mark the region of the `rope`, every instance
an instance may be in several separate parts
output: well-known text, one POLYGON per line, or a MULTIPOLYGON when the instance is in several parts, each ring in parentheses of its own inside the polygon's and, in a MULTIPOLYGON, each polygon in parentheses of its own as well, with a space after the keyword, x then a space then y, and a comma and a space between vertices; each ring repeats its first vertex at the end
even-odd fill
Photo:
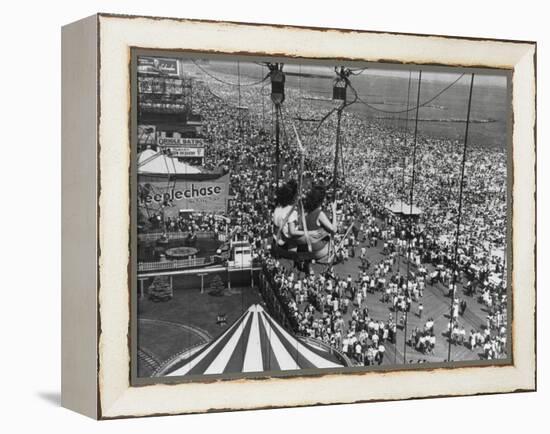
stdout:
POLYGON ((191 59, 191 60, 196 67, 208 76, 213 79, 221 83, 232 86, 252 86, 260 84, 266 80, 269 76, 271 74, 268 74, 262 79, 254 82, 237 84, 239 83, 234 83, 221 79, 210 73, 204 68, 198 64, 195 60, 191 59))
MULTIPOLYGON (((413 154, 412 169, 410 189, 410 199, 409 222, 409 235, 407 253, 407 265, 406 282, 405 293, 408 299, 409 295, 409 279, 411 256, 411 246, 412 224, 412 214, 414 194, 414 186, 416 170, 416 159, 417 143, 418 123, 419 113, 420 103, 419 105, 421 87, 422 71, 419 71, 417 98, 417 102, 415 120, 414 139, 413 154)), ((404 340, 403 363, 406 364, 407 330, 408 312, 405 306, 404 317, 405 317, 404 326, 404 340)))
POLYGON ((146 164, 152 161, 160 156, 161 154, 162 153, 158 152, 156 153, 150 157, 141 162, 140 163, 139 161, 138 168, 141 167, 146 164))
POLYGON ((343 110, 348 107, 357 102, 357 101, 361 101, 357 92, 353 87, 349 81, 348 79, 347 82, 347 87, 349 87, 353 92, 355 97, 353 101, 349 102, 349 103, 345 101, 338 107, 336 107, 332 109, 320 120, 318 125, 314 131, 312 135, 317 134, 321 126, 324 122, 327 119, 335 112, 339 110, 343 110))
POLYGON ((473 90, 474 78, 475 74, 471 73, 471 77, 469 94, 464 141, 463 152, 461 166, 461 171, 459 193, 459 204, 457 220, 457 225, 454 257, 453 278, 451 299, 450 306, 450 319, 449 336, 448 357, 447 361, 450 361, 451 357, 451 337, 454 319, 453 318, 453 308, 455 296, 458 267, 458 249, 460 233, 460 227, 462 214, 463 192, 465 168, 467 151, 468 137, 471 109, 472 96, 473 90))
POLYGON ((301 64, 299 64, 299 75, 298 79, 299 83, 298 98, 298 112, 301 113, 301 109, 302 91, 302 77, 301 64))
POLYGON ((358 97, 358 101, 362 103, 373 110, 384 113, 404 113, 412 111, 425 106, 436 99, 445 92, 457 83, 466 73, 463 73, 455 80, 433 96, 427 100, 421 103, 417 102, 417 106, 405 109, 406 110, 399 110, 395 111, 382 109, 378 108, 371 104, 365 101, 360 97, 358 97))
MULTIPOLYGON (((289 142, 286 125, 285 118, 286 115, 283 113, 282 106, 280 108, 280 118, 283 129, 282 131, 283 133, 284 142, 288 146, 289 142)), ((291 119, 291 123, 295 133, 299 151, 301 155, 305 155, 305 149, 297 132, 296 128, 294 124, 291 119)))
MULTIPOLYGON (((346 77, 346 86, 350 88, 354 94, 355 98, 350 103, 344 101, 341 106, 337 108, 339 115, 339 122, 337 126, 337 140, 335 152, 333 188, 334 194, 334 200, 336 203, 337 197, 337 177, 338 179, 337 169, 339 161, 338 160, 340 157, 340 163, 342 167, 342 178, 345 183, 345 171, 343 151, 343 147, 341 144, 344 139, 340 137, 341 119, 341 114, 344 109, 358 101, 358 94, 346 77), (340 152, 337 151, 340 146, 340 152)), ((355 220, 349 227, 339 245, 336 246, 331 236, 329 247, 329 258, 326 269, 327 270, 332 266, 337 253, 341 248, 350 231, 355 223, 355 220)), ((336 210, 334 209, 333 221, 337 223, 337 219, 336 210)))
POLYGON ((342 173, 341 175, 342 179, 345 183, 346 171, 345 161, 344 152, 345 154, 344 149, 345 141, 343 135, 340 139, 340 161, 342 173))
POLYGON ((266 82, 262 83, 262 87, 260 91, 260 93, 262 96, 262 129, 264 132, 265 134, 265 98, 264 91, 265 87, 265 83, 266 82))
POLYGON ((300 161, 299 184, 298 195, 299 193, 298 199, 300 204, 302 216, 302 223, 304 231, 304 234, 308 248, 308 252, 312 252, 311 240, 310 240, 305 219, 305 211, 303 205, 302 197, 303 179, 303 172, 305 157, 305 150, 302 144, 298 133, 296 128, 293 123, 293 127, 296 137, 301 156, 300 161))
MULTIPOLYGON (((403 208, 405 196, 405 179, 406 157, 404 151, 403 154, 402 180, 401 214, 403 215, 403 208)), ((407 145, 408 129, 409 116, 408 113, 405 119, 404 141, 403 145, 403 149, 406 149, 407 145)), ((408 85, 407 90, 407 108, 409 108, 412 73, 412 71, 409 71, 408 85)), ((401 255, 398 255, 398 265, 399 275, 402 276, 401 269, 401 255)))
POLYGON ((238 81, 237 85, 238 91, 238 102, 239 108, 241 105, 241 91, 240 72, 240 63, 241 62, 237 61, 237 77, 238 81))
MULTIPOLYGON (((295 202, 285 217, 281 225, 278 229, 276 240, 278 243, 283 229, 288 222, 289 218, 296 208, 299 205, 302 219, 302 223, 304 230, 304 234, 308 248, 308 252, 312 252, 311 242, 305 220, 305 214, 302 200, 303 178, 303 171, 305 159, 305 150, 302 144, 295 126, 293 123, 293 126, 297 141, 300 154, 300 167, 298 181, 298 186, 297 197, 295 202)), ((279 107, 281 118, 281 122, 283 125, 283 130, 285 130, 284 119, 282 111, 279 107)))
POLYGON ((227 106, 231 108, 238 109, 238 106, 234 105, 233 103, 229 102, 224 98, 218 95, 213 91, 212 90, 209 85, 205 83, 207 91, 213 96, 217 99, 224 103, 227 106))
POLYGON ((241 103, 241 93, 240 72, 240 63, 241 62, 237 61, 237 76, 238 82, 237 86, 238 92, 238 119, 239 131, 241 135, 241 139, 242 138, 243 132, 242 133, 243 128, 242 124, 241 103))
POLYGON ((306 215, 301 197, 302 196, 299 196, 298 201, 299 201, 301 217, 304 234, 306 241, 308 252, 311 252, 312 250, 311 242, 307 228, 306 215))
POLYGON ((333 251, 330 255, 327 264, 326 270, 328 270, 333 264, 335 259, 338 252, 342 249, 344 241, 346 240, 350 233, 356 222, 354 219, 344 234, 343 238, 342 238, 336 246, 334 246, 333 251))
POLYGON ((369 68, 367 67, 362 67, 364 68, 355 69, 351 69, 349 70, 351 75, 359 75, 361 74, 369 68))
MULTIPOLYGON (((170 172, 167 160, 168 157, 164 154, 163 153, 163 158, 167 173, 167 181, 166 192, 169 193, 170 191, 171 184, 170 181, 170 172)), ((164 204, 164 199, 163 202, 164 204)), ((175 180, 175 177, 174 178, 175 180)))

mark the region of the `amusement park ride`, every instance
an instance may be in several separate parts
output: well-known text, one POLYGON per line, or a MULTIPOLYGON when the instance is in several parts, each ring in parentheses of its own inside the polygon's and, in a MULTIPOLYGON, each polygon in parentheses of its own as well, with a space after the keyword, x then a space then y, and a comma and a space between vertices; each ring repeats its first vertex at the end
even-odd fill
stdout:
MULTIPOLYGON (((368 68, 354 69, 342 66, 334 66, 334 76, 285 71, 283 63, 264 62, 260 64, 267 68, 268 72, 261 81, 249 84, 260 84, 269 79, 271 84, 271 92, 270 96, 273 106, 274 120, 273 179, 276 186, 280 185, 282 173, 281 150, 281 138, 288 140, 285 123, 285 114, 283 107, 285 100, 285 85, 287 76, 296 76, 300 78, 319 78, 332 80, 332 101, 339 103, 322 118, 317 120, 318 124, 314 134, 318 134, 320 127, 332 114, 336 114, 336 126, 332 174, 332 178, 328 187, 333 192, 329 196, 333 202, 337 203, 346 183, 344 169, 344 152, 342 148, 342 115, 348 107, 358 102, 380 112, 405 113, 416 111, 414 139, 410 151, 412 158, 411 180, 408 197, 410 206, 409 215, 413 210, 416 167, 418 116, 419 109, 438 96, 459 80, 460 77, 428 101, 420 102, 420 88, 422 80, 422 72, 418 73, 418 91, 416 104, 410 108, 407 100, 407 110, 390 111, 377 108, 360 98, 352 83, 352 77, 360 74, 368 68)), ((346 228, 342 228, 338 242, 331 235, 329 250, 321 255, 312 249, 312 240, 315 234, 309 234, 305 226, 303 199, 303 176, 306 153, 296 126, 290 121, 294 134, 299 157, 294 164, 298 164, 298 193, 291 210, 284 221, 283 227, 292 212, 297 211, 305 232, 304 244, 307 245, 307 251, 295 252, 284 251, 273 242, 272 253, 276 256, 292 259, 296 265, 301 263, 315 261, 329 266, 333 264, 339 250, 350 233, 355 221, 346 228)), ((252 267, 252 248, 249 242, 233 240, 233 233, 226 236, 222 257, 228 268, 245 268, 252 267)), ((469 113, 474 74, 471 79, 461 175, 460 204, 462 206, 462 190, 469 121, 469 113)), ((241 94, 240 68, 238 68, 238 83, 234 84, 239 87, 239 119, 242 113, 241 94)), ((460 224, 461 210, 460 206, 457 222, 458 228, 460 224)), ((280 237, 280 232, 274 232, 274 238, 280 237)), ((406 168, 403 163, 403 181, 406 168)), ((458 248, 458 236, 455 246, 458 248)), ((411 79, 409 74, 409 91, 411 79)), ((168 203, 161 206, 172 206, 168 203)), ((196 65, 202 70, 202 66, 196 65)), ((295 117, 299 121, 303 119, 295 117)), ((412 224, 411 218, 408 224, 412 224)), ((405 184, 403 190, 405 195, 405 184)))
MULTIPOLYGON (((408 225, 408 234, 412 233, 413 224, 417 224, 421 211, 414 203, 419 164, 417 160, 419 109, 435 99, 460 79, 463 74, 433 97, 424 102, 420 102, 422 71, 418 71, 416 104, 409 108, 409 95, 411 88, 411 72, 409 78, 406 110, 389 111, 377 108, 360 98, 352 82, 352 77, 361 74, 366 68, 354 69, 341 66, 334 66, 334 76, 285 72, 283 63, 266 62, 261 64, 269 71, 260 83, 270 80, 271 86, 270 98, 273 105, 273 146, 270 150, 273 163, 272 183, 277 188, 290 179, 283 179, 288 172, 283 172, 282 151, 281 144, 289 146, 285 122, 285 85, 287 76, 328 79, 332 79, 332 101, 337 104, 320 119, 306 119, 317 123, 313 135, 318 134, 322 124, 335 113, 336 122, 330 128, 335 129, 333 153, 330 160, 332 176, 328 175, 327 189, 332 192, 326 197, 333 202, 333 220, 337 226, 337 210, 336 203, 341 202, 347 189, 344 159, 343 138, 345 134, 342 117, 347 108, 359 102, 374 110, 393 114, 414 112, 414 135, 405 136, 402 170, 402 197, 386 207, 408 225), (410 184, 406 185, 404 172, 410 170, 410 184), (407 164, 407 154, 413 165, 407 164)), ((322 264, 328 270, 335 264, 339 254, 357 222, 353 219, 334 233, 324 232, 321 236, 328 240, 328 249, 321 251, 311 246, 318 245, 317 234, 307 229, 304 206, 304 183, 305 161, 308 156, 299 132, 302 119, 301 113, 289 121, 296 152, 293 163, 297 179, 297 195, 280 228, 273 227, 273 242, 269 248, 274 258, 289 259, 299 271, 307 271, 311 263, 322 264), (279 245, 282 229, 294 211, 298 217, 298 224, 304 233, 301 249, 291 251, 279 245)), ((216 262, 199 268, 176 270, 184 274, 194 274, 200 277, 201 293, 204 287, 204 277, 223 268, 227 280, 227 289, 231 287, 231 274, 236 275, 239 271, 250 270, 250 283, 254 285, 254 271, 262 273, 255 260, 251 242, 234 238, 236 231, 229 231, 225 236, 216 256, 216 262)), ((463 191, 474 78, 473 72, 470 78, 469 91, 461 165, 457 215, 454 247, 453 280, 449 294, 451 300, 455 299, 457 286, 459 242, 463 200, 463 191)), ((172 290, 172 281, 170 276, 170 284, 160 278, 155 281, 155 289, 159 299, 167 297, 166 293, 172 290)), ((239 103, 236 107, 239 114, 239 123, 241 127, 242 114, 249 110, 241 104, 240 85, 240 69, 238 69, 239 103)), ((407 260, 405 277, 411 275, 411 236, 407 243, 407 260)), ((408 335, 409 318, 406 310, 402 319, 404 337, 408 335)), ((452 312, 454 303, 450 303, 450 326, 452 330, 454 320, 452 312)), ((405 339, 403 346, 403 361, 407 358, 407 343, 405 339)), ((451 339, 448 340, 448 360, 451 360, 451 339)), ((227 229, 233 221, 225 216, 217 217, 226 220, 227 229)), ((410 288, 407 284, 404 288, 405 296, 409 296, 410 288)), ((166 203, 159 212, 163 215, 162 209, 173 205, 166 203)))
MULTIPOLYGON (((322 123, 335 112, 337 113, 336 137, 332 183, 332 199, 335 204, 338 200, 339 179, 344 177, 343 155, 341 149, 341 121, 343 110, 358 101, 358 96, 350 81, 349 77, 365 70, 365 68, 357 71, 343 67, 334 67, 335 77, 314 74, 288 73, 283 72, 283 63, 265 63, 268 68, 272 87, 271 98, 274 105, 275 117, 275 170, 274 175, 275 185, 279 185, 281 173, 280 150, 280 123, 284 121, 283 112, 281 107, 285 99, 285 75, 294 75, 300 77, 312 77, 333 79, 333 100, 341 103, 336 108, 332 110, 319 121, 317 131, 322 123), (349 87, 354 92, 354 98, 351 102, 347 100, 347 91, 349 87)), ((337 250, 342 247, 343 242, 348 235, 354 223, 345 231, 344 236, 340 243, 336 246, 331 236, 328 249, 324 248, 313 249, 312 245, 322 246, 322 244, 314 243, 316 234, 307 232, 305 218, 305 213, 302 201, 303 197, 302 189, 303 185, 304 162, 306 153, 295 125, 292 123, 300 156, 300 165, 298 175, 298 192, 295 203, 290 210, 284 220, 282 226, 286 225, 289 217, 294 211, 298 211, 305 236, 303 244, 307 244, 307 251, 295 252, 282 250, 277 243, 272 244, 274 255, 292 259, 298 264, 314 260, 331 266, 336 257, 337 250)), ((319 240, 327 236, 326 232, 317 235, 319 240)), ((282 227, 277 230, 276 237, 279 241, 282 227)), ((334 207, 333 221, 336 222, 336 208, 334 207)))

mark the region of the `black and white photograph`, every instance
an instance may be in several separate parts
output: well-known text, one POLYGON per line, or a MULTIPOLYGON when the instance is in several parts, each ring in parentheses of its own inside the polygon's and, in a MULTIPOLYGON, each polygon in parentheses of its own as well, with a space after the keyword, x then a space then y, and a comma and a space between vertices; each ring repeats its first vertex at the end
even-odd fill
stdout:
POLYGON ((3 234, 2 387, 4 402, 0 433, 41 432, 49 427, 65 433, 153 433, 280 434, 281 429, 318 434, 355 430, 420 433, 439 428, 447 433, 522 433, 527 425, 544 426, 550 394, 549 355, 550 268, 544 262, 550 255, 549 171, 549 84, 550 35, 543 2, 463 1, 442 6, 441 0, 344 3, 247 1, 85 0, 53 8, 50 2, 24 0, 5 4, 3 18, 3 119, 3 234))
POLYGON ((307 60, 137 51, 132 56, 132 121, 131 136, 133 167, 133 237, 134 374, 139 379, 296 375, 335 372, 510 363, 509 221, 510 74, 499 70, 326 62, 307 60))

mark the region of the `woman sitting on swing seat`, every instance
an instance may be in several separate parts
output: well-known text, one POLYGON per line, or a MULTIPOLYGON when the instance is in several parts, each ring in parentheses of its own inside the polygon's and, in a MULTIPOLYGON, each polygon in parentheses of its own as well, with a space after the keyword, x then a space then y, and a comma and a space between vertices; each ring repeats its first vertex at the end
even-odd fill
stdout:
POLYGON ((305 252, 310 252, 310 259, 320 260, 318 259, 329 258, 330 242, 331 235, 337 233, 336 212, 335 203, 332 204, 332 214, 333 218, 332 222, 322 210, 322 205, 325 199, 326 194, 326 190, 324 186, 318 185, 312 187, 304 199, 303 204, 305 215, 303 219, 305 226, 304 236, 300 237, 295 241, 298 245, 298 253, 305 252), (311 246, 311 251, 309 251, 308 239, 311 246))
POLYGON ((274 248, 296 253, 297 247, 295 240, 297 237, 302 236, 305 232, 297 230, 298 214, 294 205, 297 193, 297 184, 295 180, 291 180, 276 190, 276 206, 272 217, 272 221, 274 226, 273 237, 274 248))

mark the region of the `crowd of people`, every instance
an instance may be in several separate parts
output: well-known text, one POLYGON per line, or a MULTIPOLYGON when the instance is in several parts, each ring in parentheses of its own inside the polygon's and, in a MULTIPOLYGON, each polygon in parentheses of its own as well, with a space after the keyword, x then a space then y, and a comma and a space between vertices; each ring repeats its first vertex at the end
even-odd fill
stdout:
MULTIPOLYGON (((462 212, 458 251, 455 244, 460 175, 459 167, 461 144, 455 141, 419 135, 413 201, 422 213, 415 219, 396 215, 388 209, 388 204, 409 198, 412 171, 411 142, 402 123, 394 125, 370 119, 348 110, 342 113, 342 161, 337 188, 329 193, 333 175, 336 122, 335 115, 320 121, 331 107, 329 103, 303 102, 304 91, 289 87, 283 107, 279 169, 274 156, 274 118, 266 84, 237 88, 206 77, 193 85, 193 109, 202 116, 206 148, 205 169, 230 173, 232 199, 228 214, 235 239, 249 240, 272 279, 272 287, 284 302, 285 314, 293 319, 296 333, 321 341, 340 351, 356 364, 372 365, 383 363, 386 350, 395 346, 397 329, 404 329, 407 316, 413 314, 422 319, 425 286, 440 284, 446 288, 445 301, 449 307, 448 330, 434 330, 434 318, 427 318, 423 327, 414 327, 406 337, 409 346, 423 356, 433 355, 439 331, 456 346, 463 345, 472 350, 481 349, 485 358, 497 358, 506 355, 506 311, 507 304, 505 250, 506 246, 506 155, 504 150, 472 145, 465 168, 467 180, 462 199, 462 212), (307 151, 303 173, 306 187, 305 196, 317 186, 324 184, 327 198, 320 206, 329 218, 334 217, 334 245, 341 246, 332 262, 337 264, 358 257, 360 262, 356 275, 339 275, 330 263, 324 272, 311 268, 299 269, 276 258, 273 251, 276 196, 285 182, 298 179, 300 170, 296 141, 290 127, 291 122, 296 125, 307 151), (466 333, 464 316, 468 309, 466 298, 482 304, 488 313, 487 321, 466 333), (370 300, 376 298, 387 306, 387 315, 372 314, 370 300), (370 263, 368 252, 371 247, 380 250, 382 260, 370 263), (273 173, 280 169, 281 183, 275 184, 273 173), (407 264, 408 276, 402 272, 401 263, 407 264), (338 205, 332 209, 328 204, 334 201, 338 205)), ((206 230, 225 230, 211 215, 204 221, 169 221, 170 230, 198 230, 206 224, 206 230)))

